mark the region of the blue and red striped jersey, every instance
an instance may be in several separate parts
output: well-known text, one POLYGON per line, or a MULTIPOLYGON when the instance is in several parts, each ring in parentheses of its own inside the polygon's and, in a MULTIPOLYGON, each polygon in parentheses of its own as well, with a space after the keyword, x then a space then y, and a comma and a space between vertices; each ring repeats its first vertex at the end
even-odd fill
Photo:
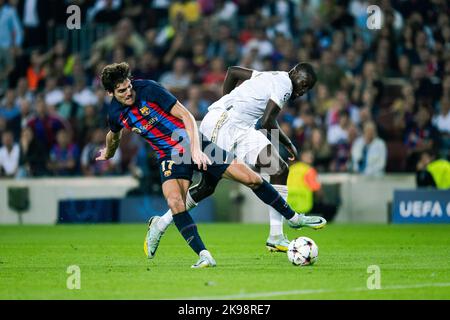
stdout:
POLYGON ((132 86, 136 94, 135 103, 131 106, 124 106, 113 97, 108 113, 108 120, 111 131, 115 132, 119 132, 122 128, 126 128, 142 136, 151 146, 157 153, 159 159, 175 155, 183 155, 189 148, 189 138, 182 121, 169 113, 177 101, 176 97, 156 82, 151 80, 132 80, 132 86))

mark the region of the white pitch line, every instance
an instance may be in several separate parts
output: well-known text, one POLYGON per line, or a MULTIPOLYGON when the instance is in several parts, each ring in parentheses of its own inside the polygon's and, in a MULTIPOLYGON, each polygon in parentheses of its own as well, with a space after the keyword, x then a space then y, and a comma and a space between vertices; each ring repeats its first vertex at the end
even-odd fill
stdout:
POLYGON ((434 287, 450 287, 450 283, 425 283, 423 284, 399 285, 383 286, 378 290, 370 290, 364 287, 344 289, 340 290, 322 289, 310 289, 300 290, 282 291, 266 292, 244 293, 236 294, 232 295, 188 297, 178 298, 172 300, 217 300, 240 299, 263 298, 290 295, 298 295, 313 294, 326 293, 349 292, 370 291, 393 290, 413 289, 417 288, 434 287))

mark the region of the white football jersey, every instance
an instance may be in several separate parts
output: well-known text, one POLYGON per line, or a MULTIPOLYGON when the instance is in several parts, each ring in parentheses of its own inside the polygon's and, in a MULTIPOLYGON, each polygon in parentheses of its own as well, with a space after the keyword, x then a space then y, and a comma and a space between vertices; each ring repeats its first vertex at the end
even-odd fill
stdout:
POLYGON ((246 127, 253 127, 263 115, 269 100, 273 100, 281 109, 289 99, 292 93, 293 88, 292 83, 287 72, 279 71, 270 71, 262 72, 254 71, 251 78, 245 81, 239 86, 234 89, 228 94, 224 96, 214 104, 210 106, 209 110, 218 109, 228 110, 229 120, 234 122, 238 125, 246 127))

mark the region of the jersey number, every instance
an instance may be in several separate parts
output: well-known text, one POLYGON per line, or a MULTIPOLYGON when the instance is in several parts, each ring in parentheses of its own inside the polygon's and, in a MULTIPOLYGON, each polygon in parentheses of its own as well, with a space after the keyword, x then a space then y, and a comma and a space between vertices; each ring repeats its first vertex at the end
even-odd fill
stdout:
POLYGON ((161 165, 164 176, 167 177, 171 175, 172 173, 172 168, 175 161, 171 160, 165 160, 161 162, 161 165), (166 166, 166 162, 167 164, 167 169, 166 166))

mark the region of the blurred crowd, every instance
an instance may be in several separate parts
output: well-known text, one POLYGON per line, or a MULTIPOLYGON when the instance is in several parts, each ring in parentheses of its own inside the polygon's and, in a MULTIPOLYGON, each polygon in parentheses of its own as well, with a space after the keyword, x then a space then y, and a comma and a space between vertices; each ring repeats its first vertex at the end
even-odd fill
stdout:
MULTIPOLYGON (((200 122, 209 105, 221 96, 222 84, 229 66, 238 65, 258 70, 288 70, 298 62, 305 61, 314 65, 319 80, 308 95, 289 103, 281 112, 278 122, 299 149, 311 151, 314 159, 313 165, 320 172, 354 172, 375 176, 390 172, 413 172, 422 150, 435 150, 441 158, 450 158, 450 0, 382 0, 369 2, 380 7, 382 20, 381 29, 372 31, 367 25, 369 1, 363 0, 199 0, 195 1, 143 0, 0 0, 0 176, 12 177, 134 174, 151 181, 159 181, 154 152, 137 135, 125 134, 119 151, 112 160, 95 163, 95 155, 103 144, 108 129, 106 115, 110 99, 101 86, 98 74, 107 63, 126 61, 130 64, 134 78, 147 78, 156 80, 174 93, 200 122), (107 35, 93 39, 86 55, 74 49, 67 37, 50 39, 51 31, 66 25, 66 8, 74 3, 81 9, 81 28, 106 27, 107 35)), ((66 36, 76 31, 66 29, 66 36)))

